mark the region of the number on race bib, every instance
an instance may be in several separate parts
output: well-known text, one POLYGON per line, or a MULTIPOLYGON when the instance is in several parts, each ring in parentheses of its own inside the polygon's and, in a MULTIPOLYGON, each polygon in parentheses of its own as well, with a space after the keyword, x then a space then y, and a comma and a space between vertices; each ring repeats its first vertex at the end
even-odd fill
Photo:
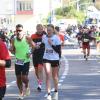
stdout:
POLYGON ((19 65, 24 65, 24 60, 20 59, 16 59, 16 64, 19 65))
POLYGON ((89 42, 89 39, 84 39, 84 42, 89 42))
POLYGON ((47 53, 53 53, 53 50, 51 50, 47 49, 46 52, 47 53))

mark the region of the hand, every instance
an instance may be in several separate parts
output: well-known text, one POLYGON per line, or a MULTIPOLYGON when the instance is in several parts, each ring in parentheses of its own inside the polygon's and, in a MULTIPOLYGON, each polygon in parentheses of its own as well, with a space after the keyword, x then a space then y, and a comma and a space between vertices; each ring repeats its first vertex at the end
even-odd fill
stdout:
POLYGON ((29 58, 31 57, 31 53, 27 53, 26 55, 28 59, 29 58))
POLYGON ((52 45, 52 41, 49 37, 48 42, 51 46, 52 45))
POLYGON ((31 38, 28 36, 26 36, 27 41, 30 42, 31 42, 31 38))

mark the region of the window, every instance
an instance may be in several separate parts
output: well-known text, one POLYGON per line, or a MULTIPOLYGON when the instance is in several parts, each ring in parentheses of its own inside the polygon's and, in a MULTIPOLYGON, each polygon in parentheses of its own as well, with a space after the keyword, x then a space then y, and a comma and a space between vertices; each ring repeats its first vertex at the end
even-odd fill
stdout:
POLYGON ((33 0, 28 1, 30 0, 26 1, 17 1, 17 11, 32 11, 33 9, 33 5, 31 4, 33 4, 32 1, 33 0))

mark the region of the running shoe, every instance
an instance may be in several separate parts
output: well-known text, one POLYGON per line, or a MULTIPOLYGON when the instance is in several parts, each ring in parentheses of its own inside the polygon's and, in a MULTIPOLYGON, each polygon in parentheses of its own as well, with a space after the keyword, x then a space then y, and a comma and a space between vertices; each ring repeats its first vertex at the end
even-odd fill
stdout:
POLYGON ((30 88, 28 87, 27 89, 26 87, 25 94, 23 95, 28 96, 30 95, 30 88))
POLYGON ((40 93, 41 91, 41 85, 38 85, 37 91, 38 90, 40 93))
POLYGON ((53 100, 58 100, 58 92, 54 92, 52 99, 53 100))
POLYGON ((84 55, 84 58, 86 58, 86 55, 84 55))
POLYGON ((52 100, 51 95, 48 95, 47 98, 47 100, 52 100))
POLYGON ((24 95, 22 94, 20 94, 18 98, 18 100, 23 100, 24 99, 24 95))

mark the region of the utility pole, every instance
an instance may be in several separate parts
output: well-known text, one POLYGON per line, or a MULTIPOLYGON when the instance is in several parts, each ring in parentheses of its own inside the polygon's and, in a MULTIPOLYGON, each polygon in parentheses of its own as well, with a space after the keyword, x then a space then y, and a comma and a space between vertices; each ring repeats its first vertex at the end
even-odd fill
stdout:
POLYGON ((92 0, 94 7, 95 5, 96 0, 92 0))
POLYGON ((53 22, 52 21, 52 0, 49 0, 49 8, 50 14, 49 23, 53 22))
POLYGON ((76 1, 77 11, 79 11, 79 0, 76 1))

